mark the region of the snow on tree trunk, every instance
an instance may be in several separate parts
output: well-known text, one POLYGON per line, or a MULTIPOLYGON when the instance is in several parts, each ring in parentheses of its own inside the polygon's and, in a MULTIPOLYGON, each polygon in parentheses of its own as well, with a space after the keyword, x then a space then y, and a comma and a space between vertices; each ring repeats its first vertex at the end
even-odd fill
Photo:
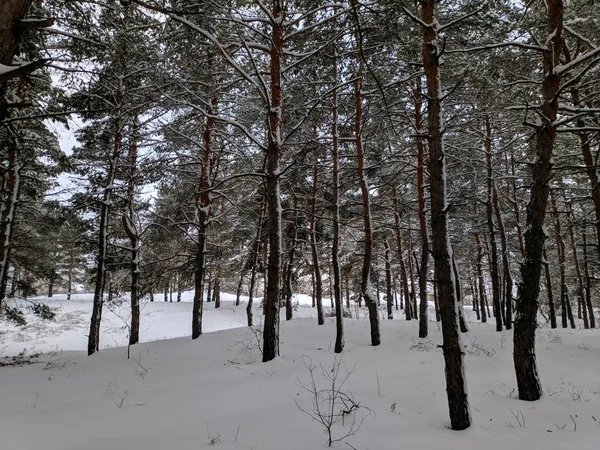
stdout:
POLYGON ((139 284, 140 278, 140 242, 139 233, 135 224, 135 186, 138 150, 138 134, 139 122, 136 116, 133 121, 133 127, 132 140, 129 145, 127 199, 126 211, 122 217, 122 221, 124 229, 130 241, 130 294, 131 316, 129 335, 129 345, 133 345, 139 342, 140 312, 140 288, 139 284))
POLYGON ((425 75, 427 82, 428 106, 428 130, 430 161, 431 227, 432 233, 432 250, 436 268, 443 342, 442 346, 445 362, 446 388, 452 430, 462 430, 468 428, 471 422, 468 399, 462 347, 458 326, 458 317, 455 281, 452 265, 452 253, 449 241, 446 190, 446 157, 443 146, 440 68, 438 40, 438 25, 435 15, 434 0, 420 0, 421 10, 421 19, 423 23, 423 46, 422 51, 425 75))
POLYGON ((270 103, 268 113, 268 134, 266 184, 266 189, 269 231, 269 253, 267 271, 267 293, 264 302, 265 317, 263 333, 263 362, 269 362, 279 355, 279 302, 281 262, 281 219, 282 213, 280 187, 280 161, 282 150, 282 132, 283 96, 281 71, 283 64, 283 43, 284 19, 283 0, 273 0, 272 4, 270 66, 270 103))
POLYGON ((518 296, 514 329, 514 347, 513 356, 517 381, 519 399, 531 401, 538 400, 542 395, 542 387, 538 374, 535 350, 535 338, 541 270, 544 244, 546 237, 544 226, 550 181, 552 174, 552 155, 557 126, 556 121, 558 113, 558 93, 560 84, 560 74, 554 70, 560 62, 562 42, 563 0, 547 0, 548 22, 548 36, 543 53, 542 105, 540 119, 542 123, 535 131, 535 156, 533 164, 531 192, 526 214, 525 251, 521 271, 521 281, 518 296))
MULTIPOLYGON (((197 339, 202 333, 202 326, 204 287, 206 271, 207 233, 209 224, 211 208, 211 180, 212 142, 212 134, 214 126, 214 115, 216 107, 216 99, 212 98, 204 129, 203 136, 204 149, 201 162, 201 170, 198 195, 196 203, 196 215, 197 241, 196 254, 194 268, 194 293, 192 311, 192 339, 197 339)), ((210 294, 206 295, 209 299, 210 294)))
POLYGON ((92 314, 90 322, 90 331, 88 337, 88 356, 99 350, 100 332, 103 304, 104 288, 106 279, 107 269, 106 264, 108 244, 108 227, 110 207, 113 191, 119 156, 121 151, 122 139, 122 121, 117 119, 115 125, 114 145, 111 159, 110 160, 107 180, 100 208, 100 220, 98 238, 98 251, 96 257, 96 272, 92 314))

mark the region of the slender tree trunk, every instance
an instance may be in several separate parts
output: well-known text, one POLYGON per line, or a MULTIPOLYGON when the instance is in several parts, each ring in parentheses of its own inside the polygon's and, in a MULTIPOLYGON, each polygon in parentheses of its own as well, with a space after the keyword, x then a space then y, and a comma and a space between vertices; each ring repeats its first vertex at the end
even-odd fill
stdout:
POLYGON ((133 121, 133 127, 132 140, 129 146, 128 164, 129 162, 127 197, 127 210, 122 216, 122 221, 124 229, 130 241, 130 276, 131 280, 130 287, 131 320, 130 324, 129 345, 133 345, 139 342, 140 310, 140 301, 139 297, 140 289, 139 285, 140 273, 140 244, 139 233, 135 221, 135 187, 138 150, 138 146, 139 122, 136 116, 133 121))
POLYGON ((415 104, 415 117, 417 157, 417 179, 419 228, 421 248, 421 258, 418 276, 419 278, 419 338, 425 338, 428 334, 428 301, 427 282, 428 270, 429 248, 426 219, 425 188, 425 146, 421 136, 424 132, 423 128, 422 110, 421 112, 422 104, 421 98, 422 94, 422 90, 420 78, 417 78, 415 88, 413 93, 415 104))
POLYGON ((287 268, 284 281, 285 297, 286 318, 287 322, 293 318, 293 313, 292 296, 293 298, 292 282, 294 267, 296 249, 298 234, 298 229, 297 225, 298 221, 298 216, 297 199, 295 195, 293 195, 294 214, 293 223, 293 237, 290 246, 288 256, 287 268))
POLYGON ((566 203, 568 209, 569 229, 570 244, 571 248, 577 283, 578 301, 578 309, 581 313, 580 319, 583 319, 585 329, 589 329, 590 327, 588 317, 587 306, 585 298, 583 279, 576 243, 574 229, 574 222, 572 209, 569 203, 566 203))
POLYGON ((413 250, 412 237, 411 232, 412 230, 409 216, 409 228, 408 257, 408 265, 410 282, 411 286, 410 293, 410 300, 411 316, 418 320, 418 309, 416 297, 416 290, 414 273, 413 266, 413 262, 410 255, 411 255, 413 250))
MULTIPOLYGON (((7 167, 3 168, 7 172, 0 188, 0 308, 6 295, 15 214, 18 207, 21 187, 21 170, 24 165, 20 160, 19 145, 12 133, 8 133, 6 139, 0 144, 7 153, 7 167)), ((21 35, 18 22, 26 17, 29 8, 31 4, 31 0, 4 0, 0 5, 0 65, 9 66, 13 64, 13 59, 18 48, 21 35)), ((8 98, 7 85, 6 80, 0 80, 0 123, 10 116, 9 105, 13 100, 8 98)), ((25 81, 22 76, 19 85, 24 87, 18 95, 20 103, 24 101, 25 81)))
POLYGON ((214 301, 215 305, 214 304, 215 309, 216 309, 220 308, 221 304, 221 291, 220 293, 221 285, 220 287, 221 279, 221 266, 222 265, 218 264, 215 270, 215 274, 213 294, 214 301))
POLYGON ((116 95, 116 100, 119 110, 115 123, 113 149, 109 164, 106 183, 100 208, 100 218, 98 240, 98 251, 96 255, 96 269, 95 288, 93 302, 92 314, 90 322, 90 331, 88 337, 88 356, 99 350, 100 331, 103 303, 104 290, 107 268, 106 268, 108 244, 108 225, 110 208, 114 186, 115 179, 118 167, 118 163, 122 149, 123 129, 124 124, 120 117, 123 98, 122 99, 123 85, 118 88, 116 95))
POLYGON ((316 300, 318 325, 323 325, 325 322, 323 306, 322 300, 323 298, 321 269, 318 254, 318 246, 316 232, 316 207, 318 188, 318 168, 316 163, 313 169, 313 181, 311 203, 311 211, 309 231, 313 271, 314 275, 314 285, 316 300))
MULTIPOLYGON (((334 353, 340 353, 344 350, 345 342, 343 316, 342 289, 342 283, 340 271, 339 251, 340 235, 339 237, 340 205, 339 182, 339 163, 338 108, 338 91, 336 87, 338 80, 337 41, 333 42, 333 76, 334 88, 332 94, 332 153, 333 171, 332 176, 333 216, 332 224, 333 230, 332 256, 334 295, 336 314, 336 339, 334 349, 334 353)), ((347 286, 347 306, 350 310, 350 303, 347 286)))
POLYGON ((281 264, 281 212, 280 171, 279 164, 282 151, 282 132, 283 96, 281 71, 283 64, 283 49, 284 17, 283 0, 272 0, 272 18, 271 22, 272 34, 270 56, 270 103, 268 113, 269 122, 267 157, 266 185, 269 231, 269 258, 267 272, 268 276, 267 295, 265 301, 265 317, 263 335, 263 362, 269 362, 279 355, 279 291, 281 264))
POLYGON ((453 251, 452 252, 452 269, 455 281, 456 295, 456 299, 458 306, 459 327, 462 333, 466 333, 469 331, 464 317, 463 304, 463 300, 461 284, 460 276, 457 265, 455 259, 453 251))
POLYGON ((545 272, 545 276, 547 295, 548 298, 549 312, 551 327, 553 329, 557 328, 556 314, 555 309, 554 299, 552 289, 552 283, 548 260, 546 248, 544 248, 543 252, 545 272))
POLYGON ((404 307, 406 320, 411 320, 412 318, 411 309, 409 305, 409 293, 407 273, 403 253, 402 239, 400 225, 400 216, 398 207, 398 203, 396 187, 392 187, 392 204, 395 223, 394 230, 396 241, 396 246, 397 256, 400 267, 400 273, 403 297, 405 303, 404 307))
POLYGON ((389 244, 387 240, 384 240, 385 252, 385 264, 386 286, 386 295, 387 317, 391 321, 393 318, 393 305, 392 282, 391 272, 390 249, 389 244))
POLYGON ((525 234, 525 251, 521 271, 521 277, 514 328, 514 350, 513 355, 519 395, 519 399, 531 401, 539 399, 542 395, 542 387, 538 375, 535 348, 535 333, 537 325, 537 317, 541 270, 545 237, 544 227, 550 179, 552 175, 552 156, 557 124, 558 106, 558 95, 560 83, 560 74, 553 69, 560 64, 562 42, 563 0, 546 0, 548 15, 548 36, 543 53, 542 109, 541 114, 542 125, 536 129, 536 147, 533 168, 530 198, 527 208, 527 230, 525 234))
POLYGON ((587 310, 589 314, 589 322, 592 329, 596 327, 596 323, 595 319, 593 306, 591 300, 591 280, 589 268, 587 248, 587 234, 585 224, 584 224, 582 232, 583 244, 583 266, 585 281, 585 299, 586 297, 587 310))
MULTIPOLYGON (((492 203, 494 211, 500 239, 502 256, 502 278, 504 283, 503 296, 503 314, 504 324, 507 330, 512 329, 513 314, 512 305, 513 300, 512 293, 514 284, 510 266, 510 257, 508 247, 505 227, 500 208, 498 197, 498 191, 494 180, 492 180, 492 203)), ((487 123, 486 128, 489 127, 489 118, 487 118, 487 123)), ((490 134, 491 136, 491 127, 490 134)))
MULTIPOLYGON (((354 125, 357 160, 358 177, 361 192, 364 234, 364 249, 361 276, 361 291, 368 309, 371 335, 371 343, 374 347, 381 343, 377 303, 371 282, 373 243, 370 197, 365 166, 365 158, 363 148, 362 128, 363 124, 363 98, 362 87, 364 62, 362 56, 358 54, 358 71, 354 86, 354 93, 356 112, 354 125)), ((358 23, 359 18, 357 10, 356 0, 350 0, 355 14, 355 19, 358 23)), ((356 32, 359 53, 362 53, 362 41, 360 32, 356 32)))
POLYGON ((476 268, 477 274, 477 283, 479 287, 479 293, 481 316, 481 322, 486 324, 487 320, 486 305, 484 287, 484 280, 483 276, 482 267, 483 252, 480 238, 478 233, 474 233, 474 239, 476 244, 477 256, 476 268))
POLYGON ((471 423, 461 340, 458 327, 458 317, 455 280, 452 268, 452 252, 449 241, 446 190, 446 157, 443 144, 442 103, 442 90, 440 80, 440 73, 438 25, 435 15, 435 0, 420 0, 421 10, 421 19, 423 23, 423 45, 422 52, 424 69, 427 82, 428 108, 428 124, 432 244, 432 251, 438 278, 438 287, 443 343, 442 347, 445 361, 446 387, 451 425, 452 430, 463 430, 469 427, 471 423))
POLYGON ((253 325, 253 310, 252 312, 255 285, 256 281, 256 276, 260 242, 261 242, 262 228, 264 217, 265 204, 266 200, 265 192, 264 191, 259 208, 258 221, 256 229, 256 233, 250 256, 250 261, 251 273, 248 292, 248 303, 246 308, 247 320, 247 325, 252 328, 253 325))
POLYGON ((472 295, 472 308, 473 310, 476 314, 476 318, 477 320, 481 320, 481 316, 480 312, 479 303, 477 292, 477 287, 476 280, 477 279, 472 277, 472 268, 471 270, 471 274, 469 277, 469 282, 472 295))
POLYGON ((490 275, 492 283, 492 301, 496 325, 496 331, 501 332, 503 328, 501 307, 500 300, 500 283, 498 267, 498 255, 494 224, 493 219, 493 186, 494 182, 492 152, 492 144, 491 127, 488 114, 484 117, 486 159, 487 171, 487 190, 486 213, 487 222, 490 245, 490 252, 489 256, 490 264, 490 275))
POLYGON ((524 245, 523 234, 520 219, 520 212, 518 200, 517 195, 516 178, 515 171, 515 161, 514 152, 511 146, 510 157, 510 178, 511 198, 509 199, 513 206, 513 211, 515 223, 515 228, 517 233, 517 237, 518 245, 521 257, 523 257, 525 253, 525 249, 524 245))
MULTIPOLYGON (((213 132, 215 124, 216 104, 216 94, 210 100, 209 109, 203 133, 204 150, 202 154, 199 186, 196 202, 196 218, 197 242, 194 266, 194 293, 192 309, 192 339, 198 339, 202 334, 202 324, 206 271, 207 235, 211 214, 211 163, 213 159, 212 149, 213 145, 213 132)), ((212 65, 212 56, 209 52, 209 65, 212 65)), ((211 294, 207 293, 207 303, 211 294)))
POLYGON ((551 204, 551 213, 554 218, 555 238, 556 238, 557 252, 559 266, 560 292, 562 328, 567 328, 568 324, 567 301, 568 303, 568 289, 566 284, 565 265, 565 246, 562 234, 561 226, 557 208, 556 200, 551 190, 550 194, 551 204))

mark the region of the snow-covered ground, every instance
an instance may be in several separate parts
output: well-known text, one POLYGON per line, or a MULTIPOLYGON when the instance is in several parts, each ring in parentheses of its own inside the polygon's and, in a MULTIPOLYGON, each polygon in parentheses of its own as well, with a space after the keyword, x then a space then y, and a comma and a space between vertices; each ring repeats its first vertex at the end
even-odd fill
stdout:
MULTIPOLYGON (((281 357, 270 363, 262 363, 256 334, 244 326, 245 305, 233 306, 228 296, 220 312, 209 303, 205 312, 205 330, 223 330, 205 334, 195 342, 190 340, 190 303, 146 303, 142 315, 142 340, 181 338, 148 342, 134 346, 129 361, 123 347, 105 349, 90 358, 80 351, 58 351, 30 360, 36 363, 17 367, 0 367, 0 448, 9 450, 34 449, 98 449, 189 450, 198 448, 275 450, 326 449, 326 437, 321 426, 298 409, 312 410, 313 396, 299 385, 311 386, 310 375, 304 364, 314 364, 317 388, 330 388, 320 371, 330 376, 335 365, 332 348, 335 335, 333 319, 318 327, 312 309, 301 304, 296 314, 311 317, 281 323, 281 357)), ((527 403, 516 399, 510 332, 496 333, 493 324, 472 323, 470 333, 463 335, 474 426, 463 432, 449 431, 439 328, 431 322, 429 339, 417 339, 417 322, 382 320, 382 346, 370 347, 368 320, 346 320, 346 348, 342 356, 340 376, 355 368, 343 388, 363 407, 353 417, 364 421, 357 433, 333 445, 338 448, 370 450, 407 448, 432 449, 597 449, 600 441, 600 331, 540 328, 537 347, 540 373, 546 394, 539 402, 527 403)), ((85 349, 90 303, 86 298, 74 299, 69 303, 57 299, 50 303, 60 311, 55 324, 32 321, 20 335, 4 323, 0 329, 5 355, 35 345, 35 349, 85 349)), ((127 333, 120 318, 105 311, 102 345, 124 344, 127 333)), ((351 414, 332 429, 334 439, 346 433, 353 419, 351 414)), ((126 314, 125 305, 117 314, 126 314)))
MULTIPOLYGON (((28 300, 7 300, 9 306, 19 305, 26 314, 27 325, 23 328, 0 320, 0 356, 15 355, 25 349, 29 352, 46 352, 60 350, 86 350, 93 299, 93 294, 74 294, 68 302, 63 294, 51 298, 39 297, 28 300), (56 313, 56 319, 52 321, 44 321, 25 308, 32 302, 48 304, 56 313)), ((144 342, 191 336, 191 324, 193 292, 189 291, 182 293, 182 302, 163 302, 162 296, 156 296, 156 302, 143 301, 141 305, 140 322, 140 341, 144 342)), ((221 293, 222 307, 215 310, 213 302, 204 304, 203 319, 203 332, 210 332, 246 326, 246 305, 247 297, 241 297, 242 303, 236 307, 234 295, 221 293)), ((127 346, 128 337, 127 326, 130 320, 130 308, 125 295, 120 303, 110 304, 105 302, 101 325, 100 348, 127 346)), ((311 300, 308 296, 298 295, 293 299, 296 306, 295 316, 304 318, 314 316, 315 312, 309 307, 311 300)), ((261 299, 257 299, 254 313, 256 318, 255 322, 260 322, 262 312, 259 308, 261 299)))

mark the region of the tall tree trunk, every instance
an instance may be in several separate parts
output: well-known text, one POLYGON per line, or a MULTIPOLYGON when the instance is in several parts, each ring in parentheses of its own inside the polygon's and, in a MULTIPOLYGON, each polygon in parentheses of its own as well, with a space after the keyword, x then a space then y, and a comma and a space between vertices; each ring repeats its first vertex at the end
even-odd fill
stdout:
MULTIPOLYGON (((197 242, 194 266, 194 293, 192 309, 192 339, 196 339, 202 335, 202 326, 204 295, 206 272, 207 235, 211 214, 211 163, 213 159, 213 132, 215 124, 216 104, 216 94, 210 100, 209 109, 203 133, 204 150, 202 154, 199 186, 196 202, 196 218, 197 242)), ((212 65, 212 56, 209 52, 209 64, 212 65)), ((207 293, 207 303, 210 297, 210 293, 207 293)))
POLYGON ((583 246, 583 266, 585 281, 585 295, 587 307, 587 310, 589 314, 589 318, 590 328, 596 328, 596 322, 594 314, 594 309, 591 300, 591 280, 589 268, 587 245, 586 228, 585 223, 582 230, 583 246))
POLYGON ((281 71, 283 64, 283 49, 284 17, 283 0, 273 0, 272 5, 270 64, 270 103, 268 111, 269 122, 267 156, 266 186, 268 210, 269 236, 269 258, 267 271, 268 275, 267 295, 265 301, 265 317, 263 335, 263 362, 269 362, 279 355, 279 291, 281 264, 281 212, 280 171, 279 164, 282 151, 282 134, 283 96, 281 71))
POLYGON ((425 338, 428 334, 428 301, 427 282, 428 270, 429 248, 426 219, 425 188, 425 148, 424 143, 421 137, 423 133, 422 104, 421 98, 422 94, 422 90, 420 78, 417 78, 413 95, 415 103, 415 116, 417 159, 417 180, 419 228, 421 248, 421 258, 418 276, 419 278, 419 338, 425 338))
POLYGON ((250 268, 251 272, 248 293, 248 303, 246 308, 247 320, 247 325, 252 328, 253 324, 253 302, 258 260, 259 250, 261 239, 266 198, 264 190, 259 207, 258 222, 256 228, 256 233, 252 249, 250 255, 250 268))
POLYGON ((72 290, 73 271, 74 259, 74 245, 71 241, 71 243, 69 243, 69 260, 67 280, 67 301, 71 300, 72 290))
POLYGON ((314 277, 314 285, 316 300, 318 325, 323 325, 325 322, 322 299, 323 299, 322 277, 320 264, 318 256, 318 249, 316 231, 316 207, 318 188, 318 168, 316 162, 313 169, 313 181, 311 203, 311 212, 309 226, 309 231, 311 250, 312 262, 314 277))
POLYGON ((539 399, 543 393, 538 374, 535 350, 535 338, 541 270, 545 237, 544 227, 550 179, 552 174, 552 156, 557 124, 560 75, 554 68, 560 64, 562 42, 563 0, 546 0, 548 15, 548 36, 543 53, 543 68, 541 120, 542 124, 536 130, 536 147, 533 165, 532 182, 529 202, 527 206, 527 228, 525 234, 525 250, 521 272, 521 277, 514 328, 514 350, 513 355, 519 395, 519 399, 531 401, 539 399))
POLYGON ((525 253, 525 249, 524 244, 523 235, 520 218, 520 212, 518 200, 517 195, 516 178, 515 171, 515 161, 514 152, 511 146, 510 157, 510 180, 511 196, 509 199, 513 206, 513 211, 517 235, 518 245, 521 257, 523 257, 525 253))
POLYGON ((115 95, 117 107, 117 113, 114 125, 114 138, 112 154, 109 163, 106 183, 100 208, 100 220, 98 238, 98 251, 96 255, 96 268, 95 289, 94 293, 92 314, 90 322, 90 331, 88 337, 88 356, 99 350, 100 331, 103 303, 104 289, 106 278, 107 264, 108 236, 108 227, 110 207, 118 165, 122 148, 123 132, 124 122, 122 118, 123 94, 123 79, 121 79, 115 95))
POLYGON ((555 237, 557 248, 557 254, 559 266, 559 277, 560 293, 561 311, 562 327, 567 329, 568 323, 567 303, 568 301, 568 289, 566 284, 565 251, 565 246, 562 234, 560 220, 557 208, 556 200, 551 190, 550 194, 551 204, 551 213, 554 218, 555 237))
POLYGON ((455 281, 456 295, 456 299, 458 306, 459 327, 462 333, 466 333, 469 331, 466 322, 464 315, 463 306, 463 300, 461 284, 460 276, 452 248, 452 269, 455 281))
POLYGON ((589 329, 590 327, 585 296, 583 280, 575 237, 574 228, 574 221, 572 209, 569 203, 566 203, 568 209, 569 231, 570 243, 575 271, 577 284, 578 299, 578 307, 581 312, 581 317, 583 320, 585 329, 589 329))
POLYGON ((496 331, 501 332, 503 329, 502 315, 500 299, 500 283, 498 267, 498 255, 493 218, 493 199, 494 195, 493 191, 494 181, 492 153, 492 141, 490 120, 487 113, 484 118, 485 140, 486 163, 487 169, 487 190, 486 213, 487 222, 490 245, 490 252, 489 256, 490 262, 490 275, 492 283, 492 301, 496 325, 496 331))
POLYGON ((293 318, 293 313, 292 296, 293 298, 292 282, 298 233, 298 217, 297 198, 295 194, 293 194, 294 217, 293 218, 293 237, 290 246, 288 256, 287 268, 284 281, 285 297, 286 318, 287 322, 293 318))
MULTIPOLYGON (((365 166, 362 131, 363 121, 363 99, 362 86, 364 61, 362 55, 362 38, 357 30, 356 37, 359 52, 357 76, 354 82, 355 116, 354 126, 358 175, 362 201, 363 224, 364 230, 364 249, 361 276, 361 291, 367 307, 369 315, 371 338, 371 345, 376 346, 381 343, 377 302, 371 282, 373 243, 370 197, 365 166)), ((355 19, 358 25, 359 18, 356 0, 351 0, 355 19)))
POLYGON ((413 266, 413 261, 411 258, 411 254, 413 253, 412 234, 411 222, 409 216, 409 227, 408 256, 407 254, 409 274, 411 288, 410 289, 410 302, 408 303, 411 309, 411 315, 417 320, 419 316, 418 313, 418 309, 416 297, 416 290, 414 273, 413 266))
POLYGON ((139 233, 135 222, 135 189, 138 148, 139 120, 136 116, 133 121, 133 127, 132 140, 129 146, 129 150, 128 161, 129 165, 128 170, 127 205, 127 210, 122 216, 122 221, 124 229, 130 241, 130 276, 131 280, 130 287, 131 320, 130 324, 129 345, 133 345, 139 342, 140 310, 139 297, 140 289, 139 285, 140 271, 139 257, 140 253, 140 244, 139 233))
POLYGON ((438 288, 443 341, 442 345, 445 362, 446 388, 452 430, 462 430, 468 428, 471 423, 461 340, 458 327, 458 317, 455 282, 452 266, 452 252, 449 239, 448 226, 446 188, 446 157, 443 144, 442 103, 442 91, 440 79, 438 24, 435 15, 435 0, 420 0, 421 10, 421 19, 423 23, 423 45, 422 52, 424 69, 427 82, 428 108, 428 128, 431 210, 432 251, 438 278, 438 288))
POLYGON ((471 301, 473 311, 476 313, 476 318, 477 320, 481 320, 481 316, 480 312, 479 303, 477 292, 477 287, 476 278, 472 277, 472 267, 471 269, 471 273, 469 277, 469 283, 471 291, 472 297, 472 303, 471 301))
POLYGON ((386 295, 387 317, 389 320, 393 320, 393 306, 392 283, 391 270, 390 249, 388 241, 384 239, 385 253, 385 264, 386 286, 386 295))
POLYGON ((551 327, 553 329, 557 328, 556 314, 555 309, 554 299, 552 289, 552 283, 547 253, 545 247, 543 253, 544 260, 546 288, 549 308, 549 312, 551 327))
MULTIPOLYGON (((492 203, 494 211, 500 239, 502 256, 502 278, 504 283, 503 312, 504 324, 507 330, 512 329, 513 314, 512 305, 513 300, 512 293, 514 284, 510 266, 510 257, 508 247, 505 227, 500 208, 498 197, 498 191, 496 185, 495 180, 492 180, 492 203)), ((486 116, 487 122, 486 128, 490 126, 489 121, 489 117, 486 116)), ((491 126, 489 135, 491 135, 491 126)))
POLYGON ((214 304, 215 309, 216 309, 220 308, 221 304, 221 291, 220 293, 221 285, 221 266, 222 265, 218 264, 215 270, 214 288, 213 291, 214 300, 215 306, 214 304))
MULTIPOLYGON (((9 132, 6 141, 1 143, 2 147, 6 148, 8 153, 6 170, 8 174, 0 187, 0 308, 6 295, 10 257, 15 215, 18 206, 21 187, 21 170, 24 165, 20 160, 19 145, 13 135, 9 132)), ((19 21, 25 18, 31 4, 31 0, 3 0, 0 4, 0 64, 11 67, 21 36, 20 29, 18 25, 19 21)), ((7 79, 0 79, 0 123, 10 116, 9 105, 13 100, 8 98, 7 85, 8 77, 6 73, 7 79)), ((13 76, 22 78, 20 83, 23 87, 18 95, 20 103, 24 101, 25 85, 24 74, 13 76)))
POLYGON ((394 230, 396 241, 396 246, 397 256, 400 267, 400 273, 402 289, 404 301, 405 317, 407 321, 412 319, 411 309, 410 306, 408 282, 406 267, 404 261, 402 240, 400 224, 400 217, 398 205, 397 192, 396 187, 392 186, 392 204, 394 215, 394 230))
MULTIPOLYGON (((345 343, 343 316, 342 289, 342 283, 340 271, 339 250, 339 244, 340 238, 339 234, 340 208, 339 177, 338 106, 338 89, 337 91, 338 77, 337 42, 333 42, 333 78, 334 88, 332 94, 332 157, 333 167, 332 178, 333 212, 332 224, 333 230, 332 255, 334 295, 336 314, 336 339, 334 347, 334 353, 340 353, 344 350, 345 343)), ((347 286, 347 306, 350 310, 350 303, 347 286)))
POLYGON ((486 305, 484 287, 484 281, 482 267, 483 251, 481 241, 478 233, 474 233, 474 238, 476 246, 477 254, 476 268, 477 274, 477 283, 479 287, 479 294, 481 317, 481 322, 486 324, 487 320, 486 305))

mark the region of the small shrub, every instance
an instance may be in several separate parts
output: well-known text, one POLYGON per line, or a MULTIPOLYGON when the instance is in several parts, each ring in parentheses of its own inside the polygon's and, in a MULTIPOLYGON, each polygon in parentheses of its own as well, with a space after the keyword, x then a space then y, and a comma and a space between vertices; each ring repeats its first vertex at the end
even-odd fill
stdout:
POLYGON ((38 316, 44 320, 54 320, 56 315, 56 314, 52 308, 45 304, 34 303, 27 308, 32 311, 34 315, 38 316))
MULTIPOLYGON (((324 312, 324 316, 327 317, 335 317, 336 315, 336 309, 334 308, 332 308, 324 312)), ((346 309, 343 309, 343 317, 346 318, 352 318, 352 314, 350 310, 346 309)))
POLYGON ((19 326, 26 326, 27 322, 22 311, 16 307, 11 307, 7 305, 4 305, 1 311, 2 315, 7 319, 7 321, 11 322, 19 326))

